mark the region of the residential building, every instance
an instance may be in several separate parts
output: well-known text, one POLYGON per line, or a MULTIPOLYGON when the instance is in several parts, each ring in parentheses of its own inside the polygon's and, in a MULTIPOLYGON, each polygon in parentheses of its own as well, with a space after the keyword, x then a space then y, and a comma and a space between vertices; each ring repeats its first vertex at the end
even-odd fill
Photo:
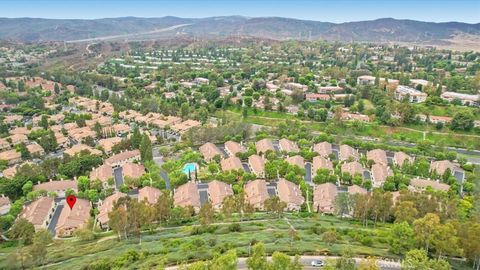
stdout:
POLYGON ((381 187, 386 180, 387 176, 393 176, 393 172, 391 170, 387 165, 380 163, 376 163, 372 165, 371 173, 372 171, 372 181, 373 187, 381 187))
POLYGON ((239 170, 243 170, 243 166, 241 161, 238 157, 234 156, 232 156, 222 160, 221 161, 220 163, 222 171, 239 170))
POLYGON ((208 195, 214 209, 219 210, 222 208, 225 197, 233 195, 233 191, 231 185, 228 184, 217 180, 214 180, 208 183, 208 190, 207 188, 208 195))
POLYGON ((364 188, 357 185, 351 185, 353 186, 348 186, 347 192, 351 195, 359 194, 364 195, 368 193, 368 191, 364 188))
POLYGON ((269 139, 263 139, 256 142, 256 150, 258 155, 264 154, 268 151, 275 151, 275 149, 271 140, 269 139))
POLYGON ((45 153, 43 148, 38 144, 34 143, 35 144, 30 144, 26 145, 27 148, 29 152, 32 156, 43 156, 45 153))
POLYGON ((178 187, 174 190, 174 205, 183 207, 192 206, 197 214, 199 211, 201 206, 199 194, 197 185, 193 182, 192 181, 178 187))
POLYGON ((344 173, 344 172, 348 173, 352 176, 359 174, 363 176, 364 169, 361 164, 357 161, 353 161, 351 162, 345 163, 341 165, 341 172, 344 173))
POLYGON ((267 184, 265 180, 264 180, 256 179, 258 180, 250 181, 246 184, 244 189, 247 202, 255 208, 255 209, 262 210, 264 209, 264 203, 269 197, 269 195, 267 189, 267 184))
POLYGON ((313 205, 314 211, 318 212, 327 213, 331 214, 334 213, 335 207, 335 199, 337 195, 337 188, 335 184, 329 183, 325 183, 316 186, 314 190, 313 201, 313 205))
POLYGON ((411 179, 409 189, 413 191, 423 191, 430 187, 435 190, 440 191, 448 191, 451 187, 447 184, 441 183, 438 181, 423 179, 416 177, 418 178, 411 179))
POLYGON ((112 137, 110 138, 102 139, 98 141, 98 145, 106 152, 104 153, 110 154, 112 151, 112 149, 114 146, 122 141, 122 138, 118 137, 112 137))
POLYGON ((299 211, 305 200, 300 189, 298 185, 284 179, 280 179, 277 183, 277 192, 279 199, 287 204, 286 211, 299 211))
POLYGON ((11 204, 10 199, 3 194, 1 194, 0 197, 0 216, 2 216, 8 214, 11 208, 11 204))
POLYGON ((236 156, 237 153, 242 153, 246 152, 246 148, 244 146, 237 142, 232 141, 228 141, 224 143, 225 147, 225 150, 229 156, 236 156))
POLYGON ((97 216, 97 220, 102 228, 108 228, 108 223, 109 219, 108 214, 112 211, 115 204, 120 198, 127 196, 126 194, 116 191, 115 193, 107 197, 103 200, 99 200, 98 207, 99 213, 97 216))
POLYGON ((77 180, 63 180, 55 181, 51 180, 43 183, 39 183, 33 186, 33 190, 35 191, 40 190, 44 190, 48 192, 49 193, 54 193, 60 198, 61 198, 65 197, 66 191, 70 190, 76 193, 78 192, 77 184, 77 180))
POLYGON ((339 160, 342 161, 355 160, 359 160, 359 155, 356 149, 348 145, 342 144, 344 145, 340 145, 339 152, 339 160))
POLYGON ((480 95, 473 95, 460 93, 454 92, 447 92, 449 91, 442 93, 440 97, 445 100, 451 102, 455 100, 459 100, 463 104, 461 105, 472 106, 480 106, 480 95))
POLYGON ((8 165, 12 165, 21 162, 21 153, 16 151, 15 149, 11 149, 13 150, 9 150, 2 152, 0 152, 0 160, 8 161, 8 165))
POLYGON ((113 178, 113 171, 112 167, 106 164, 104 164, 96 168, 92 169, 91 173, 90 171, 89 179, 94 180, 101 180, 104 187, 108 187, 108 180, 111 178, 113 178))
POLYGON ((98 150, 84 144, 75 144, 70 148, 65 150, 63 154, 67 154, 71 156, 75 156, 74 155, 84 151, 88 151, 90 154, 97 155, 102 155, 102 152, 98 150))
POLYGON ((121 167, 122 167, 122 174, 124 178, 137 179, 144 175, 145 173, 145 167, 141 164, 129 162, 125 162, 121 167))
POLYGON ((315 156, 313 159, 311 172, 312 174, 312 178, 316 176, 319 169, 326 169, 332 171, 333 171, 333 163, 329 160, 321 156, 315 156))
POLYGON ((91 205, 89 201, 84 199, 77 198, 76 202, 71 209, 68 205, 63 207, 57 222, 55 229, 57 235, 63 237, 68 236, 72 236, 73 232, 84 227, 88 222, 90 218, 91 205))
POLYGON ((411 164, 414 162, 414 158, 410 156, 403 152, 399 151, 394 153, 394 157, 393 158, 394 164, 400 167, 402 167, 405 162, 409 163, 407 164, 411 164))
POLYGON ((294 155, 296 156, 291 156, 286 158, 285 161, 291 165, 298 166, 298 167, 303 169, 305 166, 305 162, 303 157, 299 155, 294 155))
POLYGON ((374 85, 376 77, 367 75, 365 75, 357 77, 357 84, 360 85, 374 85))
POLYGON ((139 188, 138 199, 140 202, 144 201, 151 205, 156 204, 162 195, 162 191, 154 187, 146 186, 140 189, 139 188))
POLYGON ((325 158, 328 158, 332 153, 332 147, 331 143, 330 143, 326 141, 315 144, 313 147, 313 151, 317 153, 321 156, 325 158))
POLYGON ((265 178, 265 162, 263 158, 261 156, 257 155, 253 155, 248 158, 248 162, 251 172, 255 174, 258 178, 265 178))
POLYGON ((223 157, 223 153, 221 151, 215 144, 208 142, 201 146, 200 146, 199 150, 202 155, 203 156, 205 161, 209 162, 213 160, 215 156, 223 157))
POLYGON ((296 143, 290 140, 283 138, 279 140, 279 145, 280 151, 290 153, 298 153, 300 150, 296 143))
POLYGON ((402 99, 408 98, 409 102, 414 103, 426 102, 427 94, 425 93, 410 87, 402 85, 399 85, 396 89, 395 94, 395 98, 398 100, 404 100, 402 99))
POLYGON ((34 225, 35 230, 43 229, 47 228, 53 215, 55 207, 55 203, 53 197, 41 197, 36 200, 23 206, 23 209, 19 216, 19 217, 27 220, 34 225))
POLYGON ((367 152, 367 155, 366 153, 367 160, 371 160, 376 164, 380 164, 387 165, 388 163, 386 152, 385 150, 381 149, 375 149, 367 152))
POLYGON ((112 156, 105 160, 105 164, 106 164, 112 167, 118 167, 128 162, 133 162, 138 161, 142 158, 140 156, 140 152, 138 149, 134 149, 136 150, 125 151, 118 154, 112 156))

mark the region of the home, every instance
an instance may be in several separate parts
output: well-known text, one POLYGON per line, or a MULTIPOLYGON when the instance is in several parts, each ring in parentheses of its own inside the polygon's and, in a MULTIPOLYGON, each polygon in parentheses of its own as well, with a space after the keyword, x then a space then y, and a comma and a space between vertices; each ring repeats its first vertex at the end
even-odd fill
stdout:
POLYGON ((28 139, 26 135, 22 134, 15 134, 8 137, 7 136, 7 141, 10 140, 12 145, 16 145, 22 143, 27 143, 28 141, 28 139))
POLYGON ((350 195, 360 194, 363 195, 367 194, 369 192, 366 189, 357 185, 351 185, 353 186, 348 186, 347 191, 350 195))
POLYGON ((124 163, 131 162, 139 161, 141 159, 140 155, 140 151, 138 149, 134 149, 136 150, 125 151, 118 154, 112 156, 107 159, 106 159, 104 163, 112 167, 118 167, 123 165, 124 163))
POLYGON ((75 144, 70 148, 65 150, 64 153, 65 154, 66 154, 73 157, 75 155, 81 152, 86 151, 93 155, 102 155, 102 152, 98 150, 84 144, 75 144))
POLYGON ((296 156, 291 156, 286 158, 285 161, 291 165, 296 166, 303 169, 305 166, 305 162, 303 157, 299 155, 294 155, 296 156))
POLYGON ((287 139, 283 138, 279 140, 279 147, 280 151, 288 153, 298 153, 300 150, 296 143, 287 139))
POLYGON ((208 142, 201 146, 200 146, 199 150, 202 155, 203 156, 205 161, 208 162, 212 161, 216 156, 223 157, 223 153, 221 151, 215 144, 208 142))
POLYGON ((364 122, 370 122, 370 118, 368 115, 358 114, 359 113, 342 112, 341 119, 341 120, 346 121, 355 121, 353 120, 364 122))
POLYGON ((192 181, 177 187, 174 191, 174 205, 184 207, 192 206, 197 214, 200 210, 201 205, 200 201, 200 198, 197 185, 193 182, 192 181))
POLYGON ((35 230, 43 229, 47 228, 53 215, 55 207, 55 202, 53 198, 49 197, 40 197, 40 198, 30 203, 25 204, 23 209, 18 218, 23 218, 33 224, 35 230))
POLYGON ((386 152, 385 150, 379 149, 375 149, 367 152, 366 157, 367 157, 367 161, 372 161, 376 164, 380 164, 387 165, 388 163, 386 152))
POLYGON ((263 139, 256 142, 256 148, 257 154, 264 154, 268 151, 275 151, 275 149, 271 140, 269 139, 263 139))
POLYGON ((335 184, 329 183, 325 183, 316 186, 314 190, 313 201, 313 205, 314 211, 325 213, 333 214, 335 210, 335 199, 337 195, 337 188, 335 184))
POLYGON ((0 138, 0 150, 6 150, 10 149, 11 146, 9 142, 6 140, 2 138, 0 138))
POLYGON ((332 153, 332 146, 329 142, 325 141, 324 142, 318 143, 313 146, 313 151, 317 153, 321 156, 325 158, 328 158, 332 153))
POLYGON ((322 86, 318 88, 318 92, 322 94, 328 94, 332 93, 341 92, 344 90, 342 87, 336 86, 322 86))
POLYGON ((288 211, 299 211, 305 200, 300 189, 298 185, 284 179, 280 179, 276 184, 277 188, 277 193, 280 201, 285 202, 287 206, 286 209, 288 211))
POLYGON ((77 198, 76 202, 72 208, 65 206, 63 207, 57 222, 55 229, 57 235, 61 237, 72 236, 73 232, 84 227, 88 222, 90 218, 91 205, 89 201, 84 199, 77 198))
POLYGON ((97 179, 101 181, 104 187, 108 187, 108 180, 111 178, 113 178, 113 170, 111 166, 106 164, 105 164, 93 169, 90 173, 89 178, 92 180, 97 180, 97 179))
POLYGON ((208 183, 208 190, 207 188, 208 195, 214 209, 219 210, 222 208, 225 197, 234 195, 233 194, 232 186, 226 183, 215 180, 214 180, 208 183))
POLYGON ((138 201, 142 202, 144 201, 152 205, 157 203, 159 199, 162 194, 161 190, 158 189, 153 187, 147 186, 144 187, 140 189, 139 190, 138 197, 138 201))
POLYGON ((247 202, 256 209, 261 210, 265 209, 264 208, 264 203, 269 197, 266 180, 265 182, 265 180, 256 179, 258 180, 250 181, 246 184, 244 189, 247 202))
POLYGON ((23 116, 19 115, 6 115, 4 118, 3 122, 6 124, 12 124, 17 121, 21 121, 20 122, 23 120, 23 116))
POLYGON ((251 155, 248 159, 248 164, 251 171, 253 173, 259 178, 264 178, 265 176, 265 162, 263 158, 261 156, 257 155, 251 155))
POLYGON ((414 103, 426 102, 427 94, 425 93, 410 87, 402 85, 399 85, 396 89, 395 94, 395 98, 398 100, 404 100, 402 99, 408 98, 409 102, 414 103))
POLYGON ((394 153, 393 161, 396 166, 402 167, 405 162, 409 163, 407 164, 411 164, 414 162, 414 158, 410 156, 403 152, 399 151, 394 153))
POLYGON ((11 204, 10 199, 3 194, 1 194, 0 197, 0 216, 2 216, 8 214, 11 208, 11 204))
POLYGON ((121 166, 122 170, 122 174, 123 178, 137 179, 141 177, 145 174, 145 167, 141 164, 134 163, 130 162, 126 162, 121 166))
POLYGON ((26 147, 31 155, 34 156, 43 156, 45 153, 43 148, 38 144, 34 143, 35 144, 28 144, 26 147))
POLYGON ((359 155, 356 149, 348 145, 342 144, 339 148, 339 159, 340 161, 355 160, 359 160, 359 155))
POLYGON ((332 97, 328 94, 309 93, 308 93, 305 95, 305 99, 310 102, 313 102, 321 100, 326 101, 330 100, 331 98, 332 97))
POLYGON ((332 171, 333 171, 333 165, 331 161, 321 156, 315 156, 313 159, 311 172, 312 174, 312 178, 316 176, 319 169, 326 169, 332 171))
POLYGON ((65 197, 67 189, 68 190, 70 190, 76 193, 78 190, 77 185, 77 181, 73 180, 65 180, 55 181, 51 180, 43 183, 39 183, 33 186, 33 190, 35 191, 40 190, 44 190, 48 192, 49 193, 54 193, 60 198, 61 198, 65 197))
POLYGON ((428 87, 426 86, 432 85, 432 83, 426 80, 422 79, 410 79, 410 85, 415 88, 417 88, 418 85, 421 85, 423 89, 423 87, 428 87))
POLYGON ((246 148, 244 146, 237 142, 232 141, 228 141, 224 143, 225 149, 225 150, 229 156, 236 156, 237 153, 242 153, 246 152, 246 148))
POLYGON ((418 116, 421 122, 427 122, 435 124, 442 123, 442 124, 446 124, 451 122, 453 118, 451 117, 443 116, 439 116, 429 115, 419 114, 418 116))
POLYGON ((448 191, 451 187, 447 184, 441 183, 438 181, 429 180, 423 179, 416 177, 418 178, 411 179, 410 182, 409 189, 413 191, 423 191, 430 187, 434 190, 441 191, 448 191))
POLYGON ((194 79, 193 82, 195 84, 209 84, 209 79, 200 77, 198 77, 194 79))
POLYGON ((112 152, 112 149, 114 146, 122 141, 122 138, 118 137, 114 137, 110 138, 102 139, 98 141, 98 145, 108 154, 112 152))
POLYGON ((3 160, 8 161, 8 165, 12 165, 21 162, 21 153, 16 151, 15 149, 11 149, 13 150, 3 151, 5 152, 0 152, 0 160, 3 160))
POLYGON ((480 95, 473 95, 460 93, 452 92, 447 92, 449 91, 442 93, 440 97, 445 100, 451 102, 455 100, 459 100, 463 104, 461 105, 472 106, 480 106, 480 95))
POLYGON ((290 82, 290 83, 285 84, 285 88, 289 90, 299 90, 304 91, 304 92, 308 90, 308 86, 306 85, 302 85, 304 84, 290 82))
POLYGON ((351 175, 352 177, 356 175, 357 174, 359 174, 363 176, 364 169, 361 164, 357 161, 353 161, 351 162, 345 163, 341 165, 341 172, 343 173, 345 172, 351 175))
POLYGON ((381 187, 386 180, 388 176, 393 176, 393 172, 391 170, 387 165, 380 163, 377 163, 373 164, 371 169, 372 175, 372 181, 373 187, 381 187))
POLYGON ((365 75, 357 77, 357 84, 360 85, 374 85, 376 77, 367 75, 365 75))
POLYGON ((459 165, 455 164, 452 162, 448 160, 442 160, 440 161, 432 161, 430 167, 430 172, 436 172, 437 175, 442 176, 449 170, 452 175, 456 178, 459 183, 463 183, 465 176, 464 170, 460 168, 459 165))
POLYGON ((243 170, 243 166, 241 161, 238 157, 234 156, 231 156, 231 157, 221 160, 220 164, 222 169, 222 171, 239 170, 243 170))
POLYGON ((108 224, 109 220, 108 214, 112 211, 116 202, 121 198, 127 196, 126 194, 119 192, 115 192, 115 193, 107 197, 104 200, 100 200, 98 204, 98 208, 99 212, 97 216, 97 220, 102 228, 108 228, 108 224))

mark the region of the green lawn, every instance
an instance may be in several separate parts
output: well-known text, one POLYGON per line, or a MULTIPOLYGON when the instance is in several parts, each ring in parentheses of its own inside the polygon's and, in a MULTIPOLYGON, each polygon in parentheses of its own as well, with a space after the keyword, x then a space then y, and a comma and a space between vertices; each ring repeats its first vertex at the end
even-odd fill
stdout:
MULTIPOLYGON (((375 228, 364 228, 357 222, 339 219, 335 217, 318 215, 311 218, 304 218, 288 215, 290 222, 298 232, 298 239, 293 241, 289 233, 290 227, 284 219, 256 221, 241 224, 239 232, 231 232, 228 225, 215 225, 216 229, 213 233, 206 233, 198 235, 191 235, 192 226, 188 226, 180 228, 167 228, 154 233, 143 233, 141 245, 137 239, 119 241, 115 239, 102 240, 105 236, 90 242, 80 242, 72 240, 56 240, 48 249, 48 254, 46 262, 48 269, 78 269, 87 264, 105 258, 115 258, 121 256, 131 249, 143 254, 142 259, 132 264, 129 268, 135 269, 151 268, 164 259, 170 264, 174 264, 194 260, 211 258, 215 252, 223 251, 236 248, 239 256, 248 256, 250 242, 255 241, 260 241, 265 243, 268 252, 281 251, 291 254, 338 254, 347 246, 351 247, 356 255, 369 255, 385 257, 396 257, 389 253, 386 242, 389 225, 379 225, 375 228), (337 230, 340 239, 336 243, 330 246, 323 242, 321 232, 317 234, 313 232, 311 228, 318 228, 322 231, 333 229, 337 230), (367 244, 359 242, 366 238, 368 239, 367 244)), ((7 265, 7 258, 16 248, 3 246, 0 250, 0 268, 4 269, 7 265)))

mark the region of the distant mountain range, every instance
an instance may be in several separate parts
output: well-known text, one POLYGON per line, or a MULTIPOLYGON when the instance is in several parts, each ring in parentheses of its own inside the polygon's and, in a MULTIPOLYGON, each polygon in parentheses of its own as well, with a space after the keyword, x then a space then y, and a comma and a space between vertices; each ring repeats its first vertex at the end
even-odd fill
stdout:
POLYGON ((394 42, 431 42, 448 40, 460 35, 467 36, 480 37, 480 23, 472 24, 455 22, 437 23, 386 18, 369 21, 350 22, 337 24, 333 23, 275 17, 265 17, 251 18, 238 16, 213 17, 197 19, 173 17, 169 16, 158 18, 145 18, 129 17, 88 20, 66 19, 8 18, 0 18, 0 40, 5 40, 25 42, 62 41, 128 40, 145 40, 180 37, 178 36, 209 38, 233 36, 246 36, 278 40, 296 39, 309 40, 322 39, 344 41, 394 42))

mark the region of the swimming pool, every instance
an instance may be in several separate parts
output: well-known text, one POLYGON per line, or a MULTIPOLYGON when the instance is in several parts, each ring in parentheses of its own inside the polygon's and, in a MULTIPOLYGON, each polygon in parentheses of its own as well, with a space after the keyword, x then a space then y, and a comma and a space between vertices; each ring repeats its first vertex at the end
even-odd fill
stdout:
POLYGON ((188 175, 190 173, 195 172, 195 170, 197 167, 198 166, 194 163, 188 163, 186 164, 185 164, 182 171, 186 174, 188 175))

